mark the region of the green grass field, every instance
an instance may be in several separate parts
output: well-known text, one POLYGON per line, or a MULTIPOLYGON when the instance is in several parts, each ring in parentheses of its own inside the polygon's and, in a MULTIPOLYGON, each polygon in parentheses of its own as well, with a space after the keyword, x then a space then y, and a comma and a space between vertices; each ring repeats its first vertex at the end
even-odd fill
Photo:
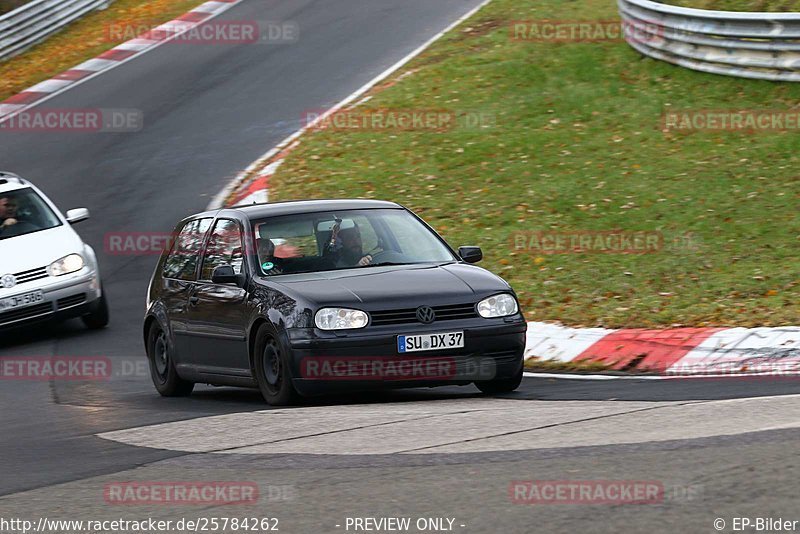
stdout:
POLYGON ((706 75, 645 58, 621 42, 583 43, 512 42, 509 38, 509 21, 546 19, 583 20, 618 18, 613 0, 495 0, 475 17, 443 39, 397 75, 414 72, 379 91, 361 109, 440 109, 483 114, 493 119, 480 128, 461 127, 445 131, 372 131, 324 130, 310 133, 273 180, 273 199, 359 197, 395 200, 419 212, 455 246, 478 243, 485 250, 484 266, 504 276, 516 287, 529 320, 557 320, 574 325, 634 326, 697 325, 800 325, 800 178, 798 171, 800 140, 797 132, 713 132, 663 133, 660 119, 664 110, 719 109, 788 109, 800 102, 800 84, 782 84, 706 75), (515 250, 511 240, 518 231, 605 231, 614 230, 661 232, 666 240, 661 250, 646 254, 542 254, 528 250, 515 250))
POLYGON ((796 11, 800 11, 800 4, 795 0, 657 0, 663 3, 704 9, 738 11, 789 12, 796 11))

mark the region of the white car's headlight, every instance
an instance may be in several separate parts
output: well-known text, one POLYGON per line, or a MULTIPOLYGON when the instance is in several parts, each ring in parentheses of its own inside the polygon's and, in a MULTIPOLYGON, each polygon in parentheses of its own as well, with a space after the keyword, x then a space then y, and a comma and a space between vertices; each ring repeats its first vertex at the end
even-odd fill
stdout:
POLYGON ((52 263, 48 268, 48 274, 51 276, 60 276, 81 270, 85 264, 83 257, 78 254, 70 254, 52 263))
POLYGON ((365 312, 358 310, 343 308, 323 308, 316 313, 315 318, 315 323, 318 328, 325 330, 358 329, 365 327, 369 321, 368 316, 365 312))
POLYGON ((480 301, 477 308, 480 315, 485 318, 494 318, 510 316, 516 314, 519 310, 516 299, 511 294, 498 294, 480 301))

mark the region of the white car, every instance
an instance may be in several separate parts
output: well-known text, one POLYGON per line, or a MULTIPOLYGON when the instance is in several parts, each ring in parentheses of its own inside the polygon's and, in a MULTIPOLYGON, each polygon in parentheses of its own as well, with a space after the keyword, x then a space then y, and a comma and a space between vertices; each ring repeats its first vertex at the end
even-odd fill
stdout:
POLYGON ((89 218, 89 211, 84 208, 69 210, 65 217, 43 193, 29 182, 12 173, 0 172, 0 329, 19 326, 31 322, 46 320, 59 320, 80 317, 89 329, 102 329, 109 323, 109 312, 100 277, 96 256, 92 248, 83 242, 71 226, 89 218))

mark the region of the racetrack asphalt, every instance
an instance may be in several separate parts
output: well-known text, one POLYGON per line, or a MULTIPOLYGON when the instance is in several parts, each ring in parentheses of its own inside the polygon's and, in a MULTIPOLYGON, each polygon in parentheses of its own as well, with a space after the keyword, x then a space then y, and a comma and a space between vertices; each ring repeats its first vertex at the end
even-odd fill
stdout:
MULTIPOLYGON (((88 332, 76 321, 49 328, 30 328, 0 337, 0 358, 32 356, 103 356, 111 358, 118 373, 108 382, 2 381, 0 424, 0 517, 100 518, 111 515, 173 517, 213 513, 214 508, 114 507, 104 502, 101 489, 108 481, 190 479, 216 480, 253 479, 262 485, 287 483, 298 490, 295 500, 241 511, 280 517, 286 532, 334 531, 346 515, 456 516, 463 532, 577 531, 668 530, 711 531, 714 517, 735 514, 785 515, 794 510, 797 467, 794 454, 800 437, 793 412, 781 413, 772 426, 758 419, 759 411, 790 407, 795 398, 759 402, 746 398, 800 394, 797 380, 751 380, 585 381, 526 378, 520 391, 493 402, 510 403, 495 414, 499 436, 522 410, 530 424, 550 420, 552 437, 536 446, 536 435, 520 450, 444 450, 413 461, 402 455, 370 450, 356 459, 328 443, 308 441, 301 456, 266 450, 246 455, 221 455, 137 446, 96 436, 102 433, 219 415, 258 412, 287 412, 289 426, 295 410, 268 410, 256 391, 201 387, 189 399, 158 398, 143 367, 141 331, 145 289, 157 257, 104 254, 104 235, 113 232, 169 232, 178 219, 202 209, 237 172, 301 126, 303 112, 332 106, 478 4, 479 0, 339 0, 246 0, 217 19, 295 21, 301 35, 296 44, 187 45, 170 43, 46 102, 48 108, 121 108, 141 110, 145 129, 135 133, 19 133, 0 130, 0 169, 16 172, 38 184, 62 209, 89 207, 93 218, 76 229, 97 250, 112 308, 112 327, 102 332, 88 332), (513 479, 661 479, 668 487, 699 489, 699 496, 644 506, 536 506, 511 504, 507 488, 513 479), (618 432, 632 439, 584 440, 566 431, 563 443, 556 442, 565 420, 557 415, 571 402, 577 412, 630 410, 638 404, 661 408, 708 400, 701 412, 678 413, 648 434, 634 432, 652 413, 631 413, 622 427, 612 418, 583 430, 591 438, 618 432), (757 424, 743 424, 717 432, 710 423, 727 411, 715 401, 749 402, 742 407, 757 424), (709 420, 707 432, 688 432, 709 420)), ((343 409, 390 412, 395 406, 462 403, 472 408, 483 399, 472 386, 315 399, 310 403, 323 428, 340 419, 343 409)), ((445 430, 411 424, 396 435, 424 437, 445 430)), ((462 441, 493 429, 494 422, 463 429, 462 441)), ((362 439, 393 440, 392 433, 362 439)), ((205 438, 219 438, 212 428, 205 438)))

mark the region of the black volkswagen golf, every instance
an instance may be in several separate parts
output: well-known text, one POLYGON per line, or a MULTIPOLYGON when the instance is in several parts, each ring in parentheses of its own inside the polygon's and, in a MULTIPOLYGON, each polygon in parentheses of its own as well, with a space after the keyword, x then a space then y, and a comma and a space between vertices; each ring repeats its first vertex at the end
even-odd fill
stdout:
POLYGON ((363 200, 323 200, 252 205, 203 213, 184 219, 176 228, 173 240, 160 259, 149 288, 143 336, 155 388, 164 396, 189 395, 196 383, 259 388, 270 405, 294 404, 300 397, 334 391, 351 391, 390 387, 421 387, 474 384, 485 393, 511 392, 522 380, 526 325, 513 290, 502 278, 472 264, 483 258, 479 247, 460 247, 457 253, 430 227, 408 209, 391 202, 363 200))

